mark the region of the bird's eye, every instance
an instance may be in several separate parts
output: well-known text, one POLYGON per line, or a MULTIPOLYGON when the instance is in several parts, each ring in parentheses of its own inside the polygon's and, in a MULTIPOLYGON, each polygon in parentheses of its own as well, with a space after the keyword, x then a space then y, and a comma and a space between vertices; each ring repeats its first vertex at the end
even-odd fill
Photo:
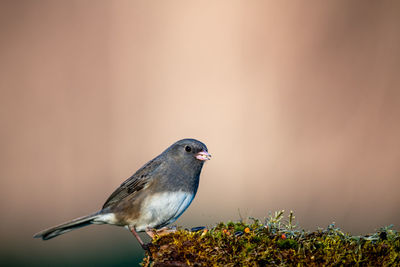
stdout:
POLYGON ((185 151, 187 152, 191 152, 191 150, 192 150, 190 146, 185 146, 185 151))

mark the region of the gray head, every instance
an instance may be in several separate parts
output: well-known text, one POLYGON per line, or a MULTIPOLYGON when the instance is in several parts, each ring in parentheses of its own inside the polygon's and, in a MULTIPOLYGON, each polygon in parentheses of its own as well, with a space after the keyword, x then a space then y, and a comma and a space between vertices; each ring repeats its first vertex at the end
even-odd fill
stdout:
POLYGON ((182 139, 182 140, 175 142, 161 154, 168 155, 168 158, 174 159, 182 168, 191 168, 194 170, 200 170, 206 160, 210 160, 211 156, 208 152, 208 150, 205 144, 197 140, 193 139, 182 139))

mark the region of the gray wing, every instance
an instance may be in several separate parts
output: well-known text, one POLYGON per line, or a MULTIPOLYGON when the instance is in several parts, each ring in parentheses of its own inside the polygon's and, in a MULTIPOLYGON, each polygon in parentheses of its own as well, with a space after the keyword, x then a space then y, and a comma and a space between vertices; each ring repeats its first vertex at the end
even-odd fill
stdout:
POLYGON ((159 156, 147 163, 119 186, 109 197, 103 205, 103 209, 113 205, 114 204, 119 202, 131 194, 135 194, 141 190, 146 186, 153 176, 154 171, 162 165, 162 161, 159 156))

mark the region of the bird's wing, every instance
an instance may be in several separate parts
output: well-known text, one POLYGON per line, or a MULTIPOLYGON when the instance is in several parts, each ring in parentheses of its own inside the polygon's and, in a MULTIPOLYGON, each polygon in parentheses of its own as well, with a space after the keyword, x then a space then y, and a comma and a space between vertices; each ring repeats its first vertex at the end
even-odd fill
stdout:
POLYGON ((144 188, 149 182, 154 175, 154 171, 158 169, 162 165, 163 161, 158 157, 147 163, 119 186, 109 197, 103 205, 103 209, 104 209, 114 204, 119 202, 126 197, 130 195, 138 192, 144 188))

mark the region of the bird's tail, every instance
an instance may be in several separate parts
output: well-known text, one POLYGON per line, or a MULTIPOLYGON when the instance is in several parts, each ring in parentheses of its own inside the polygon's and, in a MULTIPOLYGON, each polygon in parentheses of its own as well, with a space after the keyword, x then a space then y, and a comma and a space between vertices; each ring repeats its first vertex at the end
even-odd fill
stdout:
POLYGON ((96 222, 94 221, 102 215, 98 212, 95 213, 90 215, 89 215, 81 217, 75 219, 56 226, 49 228, 38 233, 34 235, 34 238, 42 238, 43 240, 47 240, 76 229, 89 225, 96 222))

